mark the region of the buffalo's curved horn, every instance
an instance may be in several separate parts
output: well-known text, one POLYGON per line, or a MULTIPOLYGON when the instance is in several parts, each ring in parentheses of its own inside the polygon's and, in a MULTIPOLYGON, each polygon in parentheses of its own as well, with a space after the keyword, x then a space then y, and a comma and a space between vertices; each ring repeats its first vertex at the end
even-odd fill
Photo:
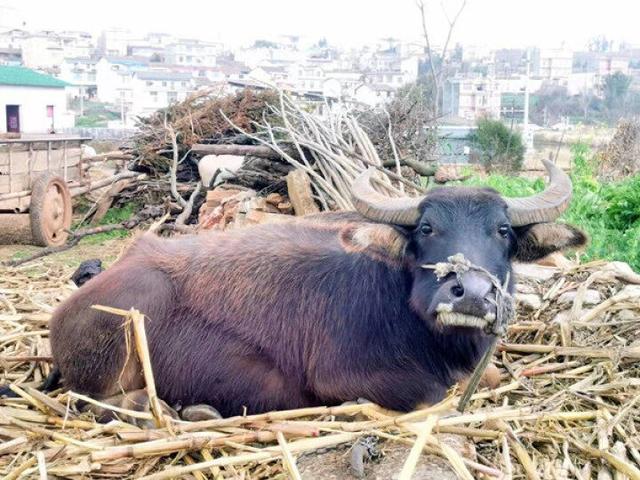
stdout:
POLYGON ((520 198, 504 198, 508 206, 508 213, 511 221, 514 226, 520 226, 535 223, 546 222, 550 222, 554 220, 564 212, 568 206, 572 195, 572 184, 570 178, 563 170, 547 160, 542 160, 549 175, 549 182, 547 188, 542 192, 532 196, 520 198))
POLYGON ((353 182, 352 191, 352 197, 354 206, 359 213, 371 220, 399 225, 410 226, 414 226, 419 222, 420 214, 418 207, 422 199, 421 197, 412 198, 410 197, 388 197, 374 190, 371 184, 372 176, 376 169, 372 167, 358 176, 353 182))

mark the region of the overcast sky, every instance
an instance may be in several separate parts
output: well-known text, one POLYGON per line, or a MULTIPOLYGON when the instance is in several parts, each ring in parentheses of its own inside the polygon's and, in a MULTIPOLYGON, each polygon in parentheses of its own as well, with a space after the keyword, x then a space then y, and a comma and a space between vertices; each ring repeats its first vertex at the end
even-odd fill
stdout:
MULTIPOLYGON (((231 47, 259 37, 281 34, 303 35, 309 37, 327 37, 330 42, 343 45, 358 44, 390 36, 406 39, 420 35, 421 28, 414 0, 204 0, 155 1, 139 0, 57 0, 49 3, 39 0, 0 0, 0 27, 19 19, 26 20, 28 29, 81 29, 96 33, 105 28, 114 26, 125 27, 137 32, 164 31, 178 35, 223 41, 231 47)), ((568 47, 583 48, 589 39, 597 35, 604 35, 617 42, 624 41, 640 46, 640 0, 469 0, 460 20, 452 41, 487 46, 559 46, 564 42, 568 47)), ((433 29, 435 42, 442 42, 447 22, 442 14, 442 5, 453 15, 461 0, 424 0, 429 7, 429 23, 433 29)))

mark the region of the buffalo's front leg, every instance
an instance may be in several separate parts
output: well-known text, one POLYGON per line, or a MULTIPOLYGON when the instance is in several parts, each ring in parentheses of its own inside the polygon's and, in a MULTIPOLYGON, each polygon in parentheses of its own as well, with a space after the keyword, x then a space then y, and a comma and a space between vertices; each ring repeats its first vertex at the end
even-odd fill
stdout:
POLYGON ((409 411, 424 403, 433 404, 441 400, 446 394, 447 387, 440 382, 434 377, 423 371, 384 369, 371 370, 363 369, 359 371, 342 372, 338 375, 334 372, 316 372, 314 376, 313 391, 320 399, 322 403, 338 403, 359 398, 365 398, 388 409, 399 411, 409 411))
MULTIPOLYGON (((101 403, 133 412, 144 413, 151 413, 149 398, 146 389, 139 389, 100 399, 101 403)), ((91 403, 83 403, 80 409, 94 414, 99 422, 104 423, 113 420, 122 419, 128 422, 144 428, 155 428, 155 421, 147 416, 143 418, 122 413, 91 403)), ((175 419, 179 418, 177 412, 160 399, 163 414, 175 419)))

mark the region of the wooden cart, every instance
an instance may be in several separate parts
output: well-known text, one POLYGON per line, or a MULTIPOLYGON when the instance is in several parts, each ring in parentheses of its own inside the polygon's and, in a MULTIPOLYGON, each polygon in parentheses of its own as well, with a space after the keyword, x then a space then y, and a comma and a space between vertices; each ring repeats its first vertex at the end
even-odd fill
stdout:
POLYGON ((87 192, 86 188, 76 188, 86 186, 81 145, 91 139, 80 137, 41 136, 32 138, 0 140, 0 243, 28 243, 43 246, 57 246, 65 243, 72 220, 72 202, 73 190, 87 192))

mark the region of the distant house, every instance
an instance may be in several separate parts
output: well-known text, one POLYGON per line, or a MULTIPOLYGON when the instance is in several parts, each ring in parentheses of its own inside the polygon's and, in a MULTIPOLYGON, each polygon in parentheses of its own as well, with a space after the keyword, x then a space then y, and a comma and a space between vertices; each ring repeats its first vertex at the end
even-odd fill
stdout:
POLYGON ((133 94, 132 99, 132 113, 143 116, 165 107, 172 103, 184 100, 187 96, 195 90, 195 84, 192 74, 184 72, 177 72, 157 70, 137 71, 133 76, 131 84, 133 94))
POLYGON ((456 77, 447 80, 443 93, 443 111, 446 115, 472 121, 485 116, 493 118, 499 118, 501 105, 501 92, 498 83, 495 78, 462 78, 456 77))
POLYGON ((0 132, 29 133, 45 133, 73 126, 73 116, 67 113, 65 88, 69 85, 61 80, 22 67, 8 66, 0 66, 0 132))
POLYGON ((133 57, 105 56, 96 63, 96 81, 97 97, 101 102, 112 103, 120 105, 124 108, 132 101, 131 82, 133 73, 140 71, 147 70, 149 66, 149 59, 133 57))
POLYGON ((97 60, 89 58, 65 58, 63 63, 60 66, 60 71, 59 78, 72 85, 74 88, 68 88, 67 94, 71 97, 80 97, 81 95, 86 98, 92 98, 96 96, 97 90, 96 65, 97 60))
POLYGON ((0 48, 0 64, 4 65, 17 66, 22 65, 22 54, 21 49, 11 48, 0 48))
POLYGON ((198 66, 216 66, 216 56, 222 52, 223 47, 222 44, 191 39, 179 39, 174 43, 167 45, 165 51, 166 62, 170 64, 198 66))

